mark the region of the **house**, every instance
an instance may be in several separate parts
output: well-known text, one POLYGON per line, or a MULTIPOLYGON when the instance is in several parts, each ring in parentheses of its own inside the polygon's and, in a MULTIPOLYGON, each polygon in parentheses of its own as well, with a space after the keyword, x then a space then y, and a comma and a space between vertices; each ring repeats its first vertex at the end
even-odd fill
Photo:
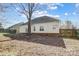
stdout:
POLYGON ((9 27, 8 29, 12 30, 16 30, 17 34, 19 31, 19 27, 23 24, 25 23, 22 22, 17 24, 16 24, 9 27))
MULTIPOLYGON (((31 21, 31 32, 35 34, 59 34, 59 30, 60 26, 58 25, 60 25, 60 21, 58 19, 46 16, 44 16, 36 18, 31 21)), ((21 24, 21 27, 20 25, 19 29, 18 33, 28 33, 28 21, 27 23, 21 24)))

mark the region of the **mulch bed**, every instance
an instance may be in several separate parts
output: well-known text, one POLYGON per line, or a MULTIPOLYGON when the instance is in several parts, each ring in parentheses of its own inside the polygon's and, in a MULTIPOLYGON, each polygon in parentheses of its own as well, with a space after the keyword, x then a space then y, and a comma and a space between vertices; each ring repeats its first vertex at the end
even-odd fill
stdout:
POLYGON ((11 34, 13 35, 9 34, 11 35, 5 35, 11 38, 13 40, 19 40, 31 42, 36 43, 40 43, 41 44, 54 46, 66 48, 65 46, 65 42, 64 44, 63 38, 56 36, 58 37, 51 37, 47 36, 35 35, 36 34, 31 35, 31 36, 30 40, 28 37, 30 37, 26 34, 13 34, 15 35, 11 34))

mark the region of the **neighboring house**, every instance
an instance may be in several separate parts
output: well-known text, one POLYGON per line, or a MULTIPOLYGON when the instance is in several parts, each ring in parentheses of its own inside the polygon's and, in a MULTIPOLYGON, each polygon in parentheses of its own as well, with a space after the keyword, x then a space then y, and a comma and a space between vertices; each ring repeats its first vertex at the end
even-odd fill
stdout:
MULTIPOLYGON (((32 20, 31 28, 31 32, 34 33, 42 33, 40 34, 51 33, 58 34, 59 32, 60 25, 59 27, 60 23, 61 22, 57 19, 51 17, 45 16, 41 16, 43 17, 39 17, 32 20)), ((18 33, 28 33, 28 22, 23 24, 19 27, 19 29, 18 33)))

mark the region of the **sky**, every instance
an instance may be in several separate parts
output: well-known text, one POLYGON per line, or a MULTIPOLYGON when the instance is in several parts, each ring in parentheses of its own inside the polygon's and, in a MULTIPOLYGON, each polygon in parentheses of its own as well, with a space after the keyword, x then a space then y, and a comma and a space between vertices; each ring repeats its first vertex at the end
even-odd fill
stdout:
MULTIPOLYGON (((78 24, 79 20, 79 13, 77 12, 79 7, 79 4, 75 3, 42 3, 38 4, 39 6, 37 7, 41 7, 40 8, 36 10, 33 14, 33 18, 44 16, 48 16, 56 18, 62 21, 63 22, 68 20, 71 21, 74 26, 79 27, 79 22, 78 24)), ((16 11, 18 10, 22 10, 17 6, 14 8, 13 6, 9 6, 11 7, 7 8, 5 13, 4 14, 6 21, 6 22, 2 25, 6 28, 15 24, 22 22, 27 22, 27 18, 25 17, 26 16, 16 11)), ((14 3, 14 5, 15 5, 15 4, 14 3)))

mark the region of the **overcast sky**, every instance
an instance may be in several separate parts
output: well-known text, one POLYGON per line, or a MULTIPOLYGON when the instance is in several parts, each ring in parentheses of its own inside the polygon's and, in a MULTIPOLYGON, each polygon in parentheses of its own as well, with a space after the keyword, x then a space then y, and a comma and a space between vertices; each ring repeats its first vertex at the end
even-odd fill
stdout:
MULTIPOLYGON (((41 3, 40 6, 41 8, 38 10, 34 12, 33 17, 34 18, 42 16, 48 16, 57 18, 63 21, 69 20, 76 26, 78 26, 79 25, 78 21, 79 23, 79 16, 77 12, 76 12, 79 7, 79 4, 71 3, 55 3, 51 4, 53 3, 45 4, 41 3)), ((16 9, 19 9, 17 6, 15 10, 13 7, 11 7, 6 10, 8 10, 5 14, 5 18, 7 19, 7 23, 3 26, 8 27, 17 23, 22 22, 27 22, 27 20, 25 16, 21 14, 17 13, 16 9)))

